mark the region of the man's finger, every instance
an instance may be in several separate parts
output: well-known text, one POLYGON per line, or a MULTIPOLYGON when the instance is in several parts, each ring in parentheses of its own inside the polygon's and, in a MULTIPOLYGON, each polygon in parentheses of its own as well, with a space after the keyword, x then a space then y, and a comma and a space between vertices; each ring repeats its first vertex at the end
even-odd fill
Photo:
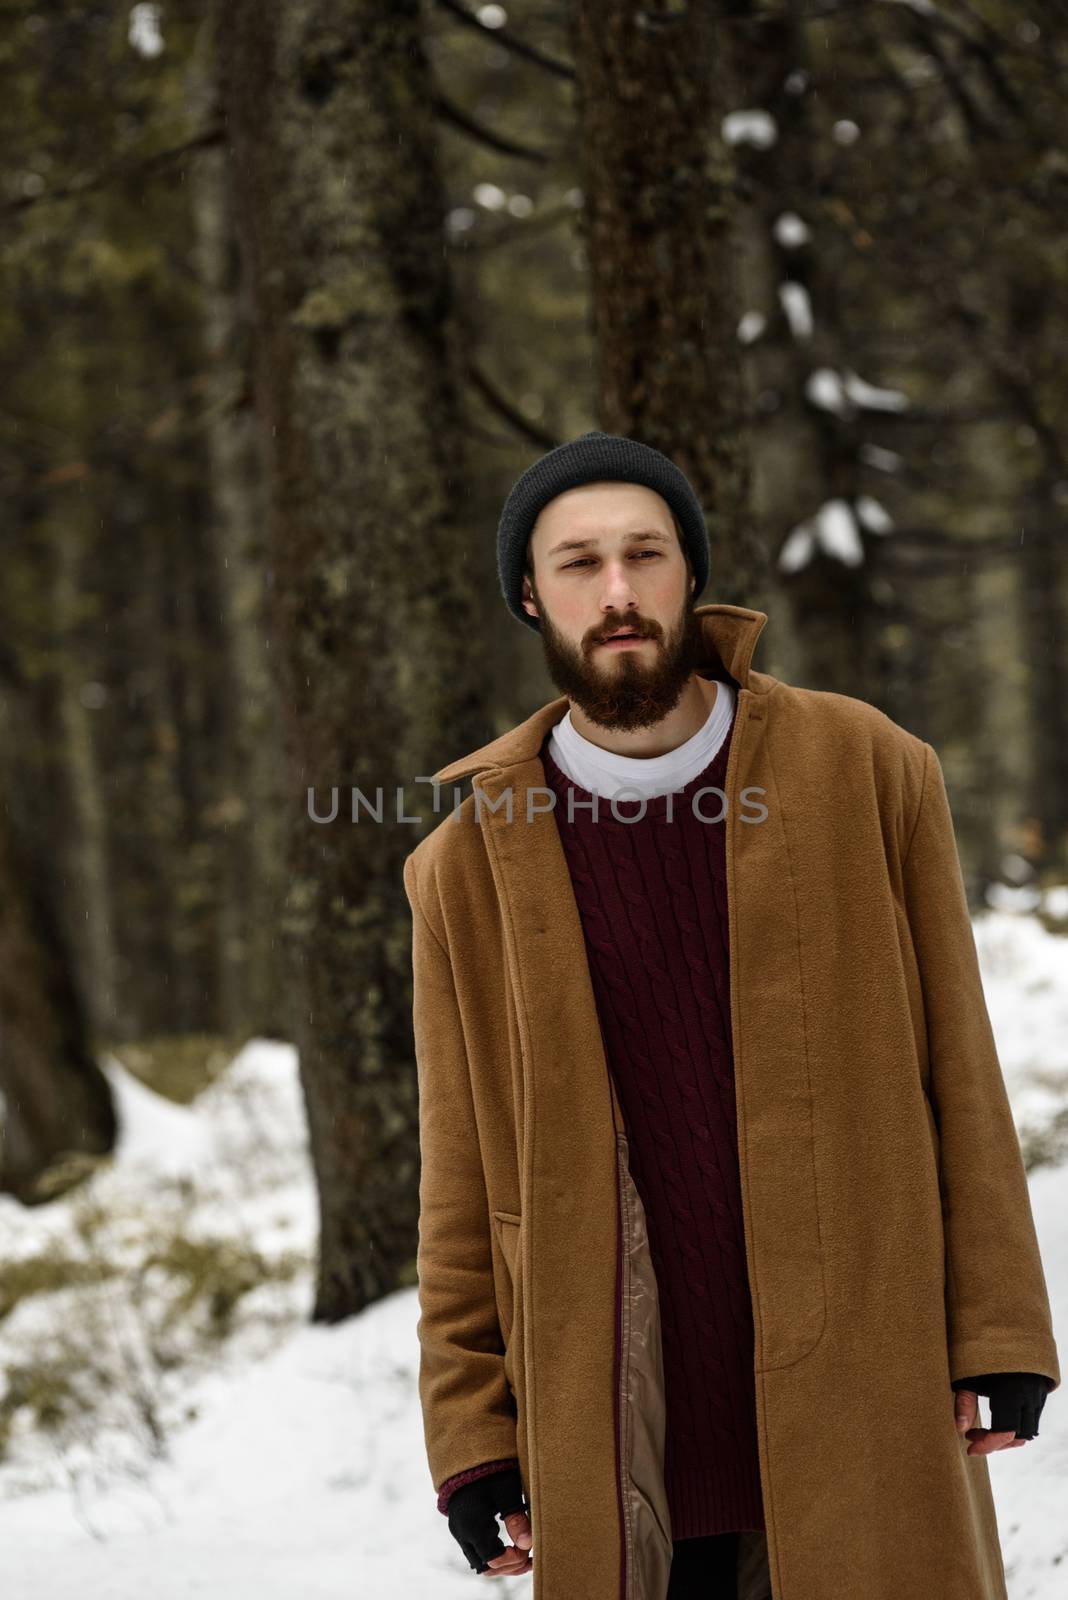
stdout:
POLYGON ((955 1392, 955 1418, 958 1431, 962 1433, 975 1425, 978 1419, 978 1393, 963 1389, 955 1392))
POLYGON ((524 1555, 514 1549, 509 1556, 497 1558, 485 1567, 483 1575, 500 1576, 510 1576, 519 1575, 531 1569, 533 1564, 531 1557, 524 1555))
POLYGON ((488 1563, 487 1571, 493 1575, 508 1576, 521 1574, 531 1569, 533 1557, 529 1554, 532 1543, 532 1532, 528 1513, 517 1511, 508 1514, 501 1519, 514 1543, 488 1563))
POLYGON ((1026 1443, 1026 1440, 1016 1440, 1014 1432, 998 1431, 977 1427, 968 1430, 967 1437, 972 1441, 969 1445, 967 1454, 985 1455, 1007 1447, 1012 1443, 1026 1443))
POLYGON ((524 1550, 530 1550, 533 1541, 529 1516, 524 1512, 513 1512, 504 1517, 504 1524, 515 1545, 524 1550))
POLYGON ((496 1558, 488 1564, 483 1575, 502 1576, 518 1575, 532 1569, 533 1558, 513 1545, 500 1557, 496 1558))

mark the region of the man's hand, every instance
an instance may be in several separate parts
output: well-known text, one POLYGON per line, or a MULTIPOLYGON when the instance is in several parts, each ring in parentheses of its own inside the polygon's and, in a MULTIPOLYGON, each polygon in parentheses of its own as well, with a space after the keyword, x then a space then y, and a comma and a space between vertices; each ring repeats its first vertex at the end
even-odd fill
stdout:
POLYGON ((477 1573, 488 1576, 514 1576, 532 1570, 533 1557, 529 1553, 533 1542, 530 1518, 520 1472, 515 1466, 482 1476, 456 1488, 450 1496, 447 1509, 450 1530, 462 1549, 470 1565, 477 1573), (498 1517, 514 1541, 513 1545, 504 1545, 498 1533, 498 1517))
POLYGON ((513 1542, 503 1554, 490 1560, 483 1575, 490 1576, 508 1576, 519 1575, 531 1570, 533 1562, 529 1554, 532 1544, 532 1531, 529 1516, 524 1512, 516 1511, 502 1518, 504 1525, 513 1542))
POLYGON ((959 1433, 966 1433, 971 1442, 966 1453, 971 1454, 988 1454, 1001 1449, 1024 1445, 1029 1441, 1016 1437, 1014 1432, 1003 1431, 995 1432, 977 1425, 979 1416, 978 1394, 965 1388, 955 1393, 955 1414, 956 1426, 959 1433))
POLYGON ((954 1380, 956 1425, 959 1433, 965 1433, 971 1441, 967 1453, 985 1455, 997 1450, 1018 1446, 1037 1436, 1039 1419, 1051 1381, 1042 1375, 1031 1373, 995 1373, 954 1380), (981 1393, 990 1397, 991 1428, 977 1426, 979 1413, 978 1398, 981 1393))

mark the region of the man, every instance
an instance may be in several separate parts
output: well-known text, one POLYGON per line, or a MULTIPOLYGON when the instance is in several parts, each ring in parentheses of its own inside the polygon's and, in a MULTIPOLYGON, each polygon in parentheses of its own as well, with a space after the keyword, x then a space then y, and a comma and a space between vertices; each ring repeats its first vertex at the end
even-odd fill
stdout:
POLYGON ((514 616, 540 632, 548 670, 563 695, 496 740, 433 775, 439 784, 474 775, 476 789, 411 852, 403 875, 413 914, 414 1020, 420 1096, 420 1399, 437 1502, 474 1570, 496 1576, 533 1571, 535 1600, 931 1600, 1006 1600, 986 1454, 1034 1438, 1044 1399, 1061 1379, 1023 1165, 986 1010, 942 773, 935 751, 862 700, 793 687, 749 665, 766 614, 730 605, 695 606, 710 568, 704 517, 687 479, 667 457, 634 440, 593 432, 547 453, 511 489, 497 534, 501 587, 514 616), (979 1427, 978 1393, 991 1397, 991 1428, 979 1427))

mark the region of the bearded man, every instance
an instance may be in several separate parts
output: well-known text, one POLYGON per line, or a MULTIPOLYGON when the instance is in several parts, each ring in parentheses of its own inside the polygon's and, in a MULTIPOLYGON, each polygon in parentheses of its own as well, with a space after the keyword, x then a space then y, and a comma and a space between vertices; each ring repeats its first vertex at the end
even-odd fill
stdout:
POLYGON ((428 1459, 440 1509, 474 1572, 497 1577, 532 1571, 537 1600, 1007 1600, 986 1456, 1035 1438, 1045 1396, 1061 1379, 1024 1167, 986 1008, 943 774, 935 749, 859 698, 793 686, 750 665, 767 614, 731 604, 696 604, 710 574, 702 507, 671 459, 636 440, 594 431, 547 453, 513 485, 498 527, 498 575, 511 613, 538 634, 559 699, 433 776, 439 784, 472 776, 475 790, 408 856, 403 875, 413 915, 414 1025, 420 1096, 419 1383, 428 1459), (991 1427, 979 1426, 978 1395, 990 1398, 991 1427))

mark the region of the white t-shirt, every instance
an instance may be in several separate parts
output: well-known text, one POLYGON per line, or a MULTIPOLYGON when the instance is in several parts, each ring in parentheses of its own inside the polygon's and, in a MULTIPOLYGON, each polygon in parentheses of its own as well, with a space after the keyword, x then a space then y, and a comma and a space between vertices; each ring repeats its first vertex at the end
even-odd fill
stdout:
POLYGON ((607 799, 650 798, 680 791, 710 764, 727 736, 735 710, 736 693, 733 685, 719 680, 714 707, 703 725, 691 738, 662 756, 645 758, 624 756, 601 747, 582 736, 572 724, 570 709, 552 731, 548 748, 553 761, 579 788, 607 799))

